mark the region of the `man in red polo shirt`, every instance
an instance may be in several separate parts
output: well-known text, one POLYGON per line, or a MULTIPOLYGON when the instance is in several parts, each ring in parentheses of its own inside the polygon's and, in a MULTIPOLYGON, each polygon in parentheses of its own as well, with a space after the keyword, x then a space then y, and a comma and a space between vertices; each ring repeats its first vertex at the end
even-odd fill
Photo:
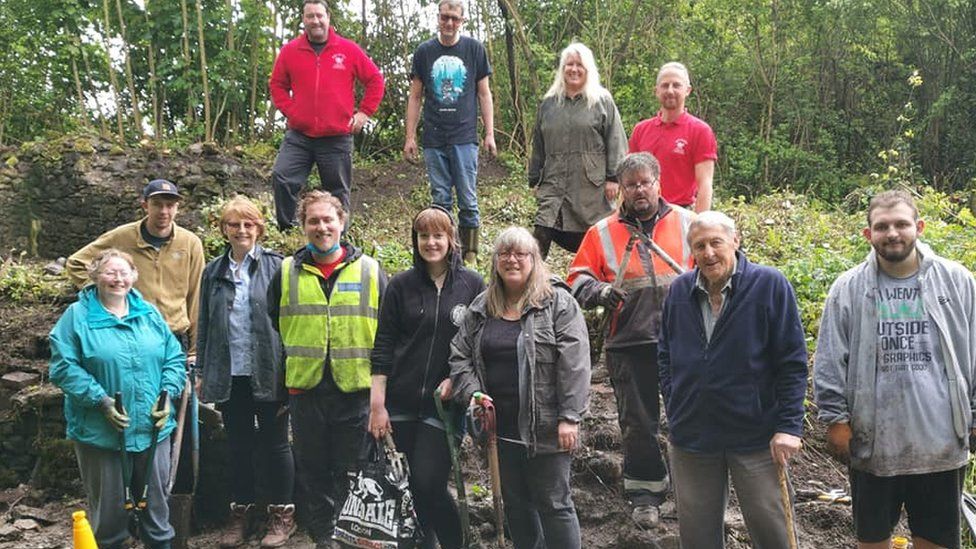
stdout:
POLYGON ((662 107, 657 115, 637 124, 629 140, 629 152, 649 152, 655 156, 661 167, 661 195, 667 202, 694 209, 697 213, 711 209, 712 185, 717 149, 715 136, 708 124, 687 112, 685 108, 685 101, 692 90, 688 70, 682 63, 668 62, 660 68, 656 81, 655 94, 662 107))

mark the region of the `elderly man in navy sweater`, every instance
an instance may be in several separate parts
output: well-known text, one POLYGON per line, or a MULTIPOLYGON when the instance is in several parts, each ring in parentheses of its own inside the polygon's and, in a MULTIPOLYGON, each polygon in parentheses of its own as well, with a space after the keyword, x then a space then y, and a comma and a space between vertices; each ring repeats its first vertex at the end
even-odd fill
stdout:
POLYGON ((712 211, 701 214, 691 223, 687 239, 698 267, 675 280, 665 302, 658 350, 661 387, 670 431, 670 455, 682 546, 700 548, 724 548, 724 516, 730 475, 754 548, 789 548, 784 505, 780 496, 777 467, 785 467, 789 459, 800 450, 807 375, 807 353, 794 291, 784 276, 775 269, 750 263, 739 249, 739 239, 733 220, 721 213, 712 211))

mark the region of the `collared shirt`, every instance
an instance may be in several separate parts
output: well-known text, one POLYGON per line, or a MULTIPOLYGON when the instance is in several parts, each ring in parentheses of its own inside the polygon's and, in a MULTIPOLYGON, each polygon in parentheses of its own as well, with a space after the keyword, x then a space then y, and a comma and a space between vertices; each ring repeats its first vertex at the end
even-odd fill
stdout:
POLYGON ((229 340, 231 371, 231 376, 250 376, 252 372, 253 353, 251 347, 251 333, 252 323, 250 301, 250 287, 251 281, 250 266, 256 259, 253 247, 239 263, 235 261, 230 250, 228 251, 229 269, 235 284, 235 294, 229 317, 229 340))
MULTIPOLYGON (((732 284, 733 276, 729 276, 722 288, 720 292, 721 298, 721 305, 717 314, 714 313, 711 305, 707 288, 707 282, 699 270, 696 281, 697 294, 702 315, 706 338, 706 342, 710 341, 717 321, 724 312, 725 307, 732 289, 732 284)), ((733 261, 732 273, 734 274, 737 267, 737 259, 733 261)))

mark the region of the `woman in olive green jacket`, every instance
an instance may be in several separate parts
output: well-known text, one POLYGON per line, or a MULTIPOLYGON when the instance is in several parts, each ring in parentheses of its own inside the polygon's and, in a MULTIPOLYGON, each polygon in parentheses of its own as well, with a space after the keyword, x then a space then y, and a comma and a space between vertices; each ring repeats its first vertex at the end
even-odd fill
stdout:
POLYGON ((537 114, 529 172, 529 186, 535 188, 538 205, 534 233, 545 259, 552 241, 571 252, 575 252, 588 228, 611 212, 619 190, 615 174, 617 165, 627 150, 626 136, 618 111, 610 93, 600 85, 599 75, 591 50, 583 44, 573 43, 563 50, 553 83, 544 97, 537 114))

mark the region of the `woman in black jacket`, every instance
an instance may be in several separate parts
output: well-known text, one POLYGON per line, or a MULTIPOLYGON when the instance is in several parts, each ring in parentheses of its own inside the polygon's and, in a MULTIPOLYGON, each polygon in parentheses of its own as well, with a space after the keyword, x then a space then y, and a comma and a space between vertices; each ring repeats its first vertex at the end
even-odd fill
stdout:
POLYGON ((438 393, 450 413, 453 425, 460 425, 463 411, 448 406, 451 391, 448 361, 451 343, 468 304, 486 287, 479 273, 463 267, 455 226, 450 215, 440 208, 433 206, 420 212, 413 221, 412 230, 414 266, 392 278, 382 300, 377 332, 371 356, 372 372, 369 430, 377 439, 391 431, 398 449, 407 454, 411 472, 410 484, 419 518, 429 544, 436 537, 443 549, 462 547, 462 534, 457 509, 446 487, 452 466, 444 426, 437 414, 433 398, 438 393))
POLYGON ((247 198, 239 196, 229 201, 222 210, 219 227, 229 244, 227 251, 210 262, 203 271, 198 328, 198 392, 204 402, 215 402, 222 413, 232 455, 232 490, 231 519, 220 540, 221 547, 237 547, 244 543, 251 529, 257 479, 262 479, 268 488, 268 525, 261 547, 277 547, 285 544, 296 528, 292 498, 294 463, 288 436, 287 396, 284 389, 284 359, 282 343, 267 314, 267 287, 283 261, 281 255, 261 247, 258 242, 264 231, 264 221, 258 208, 247 198))

